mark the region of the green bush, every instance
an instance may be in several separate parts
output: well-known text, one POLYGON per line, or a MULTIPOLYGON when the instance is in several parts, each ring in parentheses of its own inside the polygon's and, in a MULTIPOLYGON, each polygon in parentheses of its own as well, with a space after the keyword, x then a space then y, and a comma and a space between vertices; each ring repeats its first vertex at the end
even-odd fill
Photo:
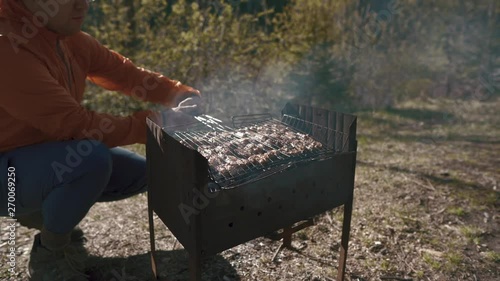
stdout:
MULTIPOLYGON (((374 1, 342 0, 290 0, 280 13, 271 9, 258 9, 254 12, 241 12, 241 2, 232 0, 193 1, 179 0, 172 3, 162 0, 116 0, 95 2, 85 30, 113 49, 132 59, 136 64, 161 73, 200 89, 207 100, 207 111, 222 116, 268 111, 276 114, 286 101, 337 108, 373 108, 390 106, 404 99, 440 95, 467 98, 483 93, 487 96, 498 93, 499 61, 492 58, 498 57, 498 40, 494 40, 497 28, 499 9, 491 0, 463 1, 463 7, 455 1, 383 1, 371 6, 366 4, 374 1)), ((115 93, 108 93, 90 85, 85 97, 85 105, 95 110, 126 114, 132 111, 153 106, 115 93)), ((261 7, 273 6, 268 3, 261 7)))

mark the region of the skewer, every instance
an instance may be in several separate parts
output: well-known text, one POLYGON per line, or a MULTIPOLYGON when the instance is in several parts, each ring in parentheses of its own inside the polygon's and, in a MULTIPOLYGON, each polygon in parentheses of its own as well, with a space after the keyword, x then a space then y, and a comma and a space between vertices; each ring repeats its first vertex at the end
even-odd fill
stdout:
POLYGON ((196 121, 197 120, 206 126, 215 131, 217 131, 221 128, 217 128, 210 123, 212 122, 210 122, 204 118, 200 116, 195 116, 196 121))
POLYGON ((323 129, 327 132, 333 131, 305 121, 299 123, 296 118, 281 121, 272 119, 252 124, 246 127, 236 129, 222 124, 221 120, 208 115, 201 115, 194 117, 201 125, 210 130, 197 130, 195 126, 185 132, 174 132, 175 138, 197 150, 213 164, 211 176, 214 181, 222 186, 233 181, 241 181, 243 176, 250 175, 254 171, 266 172, 280 166, 296 163, 305 160, 312 160, 319 156, 322 151, 328 152, 328 147, 318 148, 307 148, 307 142, 313 141, 310 135, 304 132, 313 130, 322 134, 323 129), (296 134, 297 141, 293 141, 295 137, 296 134))
POLYGON ((222 123, 222 121, 216 118, 209 115, 203 115, 210 119, 214 120, 215 122, 222 123))
POLYGON ((207 124, 207 123, 216 125, 217 126, 223 131, 230 131, 234 130, 231 127, 223 125, 221 120, 218 119, 208 115, 200 115, 202 116, 197 116, 197 120, 198 118, 202 123, 207 124))

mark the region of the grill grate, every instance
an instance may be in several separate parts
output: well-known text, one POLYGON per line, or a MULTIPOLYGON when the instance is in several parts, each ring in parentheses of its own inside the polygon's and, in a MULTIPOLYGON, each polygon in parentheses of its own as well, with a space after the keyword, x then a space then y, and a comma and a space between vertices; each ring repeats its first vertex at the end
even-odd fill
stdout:
POLYGON ((233 116, 233 127, 224 125, 222 121, 207 115, 195 117, 199 121, 179 130, 174 127, 165 129, 174 138, 186 146, 199 152, 206 158, 213 153, 224 153, 223 158, 231 159, 236 163, 236 168, 224 170, 224 165, 215 161, 209 163, 209 176, 216 185, 211 185, 212 191, 233 188, 243 184, 247 184, 309 161, 326 159, 335 154, 343 152, 349 140, 347 134, 285 114, 281 121, 275 120, 268 114, 233 116), (288 151, 283 148, 291 146, 282 143, 268 134, 256 130, 265 128, 275 128, 280 129, 284 132, 290 132, 297 136, 303 136, 322 144, 321 147, 315 147, 298 152, 293 150, 288 151), (242 153, 245 145, 257 146, 259 151, 255 155, 271 154, 265 161, 248 161, 248 157, 242 153))

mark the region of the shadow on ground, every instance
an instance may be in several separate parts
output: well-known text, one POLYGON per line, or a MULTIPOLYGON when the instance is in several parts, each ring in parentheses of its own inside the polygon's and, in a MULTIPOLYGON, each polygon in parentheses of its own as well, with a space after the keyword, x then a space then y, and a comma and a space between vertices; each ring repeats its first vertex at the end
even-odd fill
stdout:
POLYGON ((391 108, 386 111, 390 114, 397 115, 404 118, 412 119, 418 121, 427 122, 435 124, 442 123, 447 123, 456 118, 452 113, 430 110, 423 109, 417 108, 406 108, 402 109, 398 108, 391 108))
POLYGON ((496 208, 499 206, 500 192, 496 191, 484 186, 477 182, 464 180, 452 174, 445 172, 438 174, 434 174, 422 171, 414 170, 409 169, 397 166, 377 164, 358 160, 357 164, 361 166, 376 167, 381 167, 397 173, 413 174, 417 176, 421 179, 426 179, 430 185, 430 188, 434 189, 434 185, 445 184, 454 188, 456 192, 460 191, 466 193, 469 199, 478 198, 482 199, 479 202, 485 206, 488 206, 496 208))
MULTIPOLYGON (((154 280, 151 268, 150 254, 144 254, 126 257, 107 258, 93 256, 89 257, 88 264, 90 280, 95 281, 123 281, 154 280)), ((185 281, 189 280, 189 271, 188 267, 189 263, 188 254, 186 250, 173 250, 171 251, 157 251, 156 255, 159 278, 158 280, 167 281, 185 281)), ((215 255, 202 260, 202 280, 226 280, 237 281, 241 280, 236 271, 226 259, 219 255, 215 255)))
POLYGON ((493 145, 500 144, 500 140, 496 138, 491 137, 491 138, 479 136, 462 136, 458 135, 438 136, 430 134, 422 134, 416 135, 404 134, 400 132, 394 133, 390 133, 388 132, 381 136, 377 134, 363 134, 358 137, 358 141, 360 139, 374 141, 372 140, 383 141, 389 139, 397 139, 398 141, 410 143, 411 142, 416 142, 428 144, 438 144, 446 142, 462 142, 471 144, 473 149, 475 148, 474 145, 493 145))

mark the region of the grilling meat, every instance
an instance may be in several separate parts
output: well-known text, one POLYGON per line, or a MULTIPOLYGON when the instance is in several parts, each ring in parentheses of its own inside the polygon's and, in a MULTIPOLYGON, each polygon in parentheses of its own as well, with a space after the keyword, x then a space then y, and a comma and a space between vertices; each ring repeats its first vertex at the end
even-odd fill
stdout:
POLYGON ((216 172, 225 177, 235 176, 242 173, 247 169, 254 167, 260 168, 268 166, 275 161, 285 159, 288 157, 321 150, 323 145, 308 135, 297 132, 282 124, 278 123, 266 123, 264 124, 254 125, 230 131, 201 133, 188 140, 181 141, 184 145, 194 148, 192 144, 197 144, 196 148, 204 157, 208 159, 209 164, 216 172))

